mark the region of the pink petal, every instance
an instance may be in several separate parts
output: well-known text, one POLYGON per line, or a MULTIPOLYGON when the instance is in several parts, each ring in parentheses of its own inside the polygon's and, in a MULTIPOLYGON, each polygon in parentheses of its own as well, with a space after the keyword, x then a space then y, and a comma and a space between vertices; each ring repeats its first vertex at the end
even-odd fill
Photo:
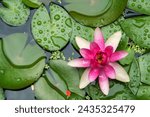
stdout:
POLYGON ((82 48, 84 49, 80 49, 80 53, 84 58, 88 59, 92 59, 94 56, 92 52, 88 49, 86 49, 82 48))
POLYGON ((97 43, 93 42, 91 42, 90 45, 90 49, 94 54, 95 55, 99 50, 100 52, 100 48, 97 43))
POLYGON ((105 46, 112 46, 113 48, 113 52, 115 52, 121 39, 122 33, 121 35, 121 31, 115 33, 106 41, 105 46))
POLYGON ((129 82, 130 80, 128 75, 124 68, 117 63, 116 62, 114 63, 110 63, 110 64, 115 70, 116 75, 116 79, 123 82, 129 82))
POLYGON ((94 42, 96 42, 98 44, 102 51, 105 49, 105 44, 103 35, 100 29, 98 27, 95 29, 94 38, 94 42))
POLYGON ((70 66, 75 67, 89 67, 90 65, 90 60, 82 58, 78 59, 71 60, 70 62, 68 62, 69 67, 70 66))
POLYGON ((88 78, 90 70, 90 68, 87 68, 82 75, 79 86, 80 90, 81 89, 85 88, 90 82, 89 78, 88 78))
POLYGON ((98 76, 99 76, 100 70, 99 68, 94 68, 90 70, 89 75, 89 79, 91 82, 95 81, 98 76))
POLYGON ((108 79, 102 71, 99 77, 99 85, 102 92, 106 95, 108 95, 109 91, 109 80, 108 79))
POLYGON ((112 54, 113 52, 113 47, 112 46, 108 46, 105 48, 105 52, 109 58, 112 54))
POLYGON ((128 52, 124 51, 118 51, 114 53, 113 53, 110 58, 110 61, 113 62, 117 61, 127 56, 128 54, 128 52))
POLYGON ((79 48, 85 48, 90 49, 90 42, 80 37, 76 37, 75 39, 77 44, 79 48))
POLYGON ((107 65, 104 67, 104 71, 106 75, 106 76, 112 79, 115 79, 116 76, 115 71, 113 67, 109 65, 107 65))

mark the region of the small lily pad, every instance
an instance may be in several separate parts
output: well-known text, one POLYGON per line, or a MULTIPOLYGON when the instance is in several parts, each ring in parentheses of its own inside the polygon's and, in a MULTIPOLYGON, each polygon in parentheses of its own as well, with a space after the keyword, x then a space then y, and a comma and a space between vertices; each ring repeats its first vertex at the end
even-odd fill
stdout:
POLYGON ((68 43, 71 36, 72 30, 72 22, 71 18, 65 10, 61 7, 53 3, 51 3, 50 6, 50 17, 47 10, 43 5, 35 12, 35 13, 32 20, 32 32, 34 37, 38 44, 44 48, 45 49, 49 51, 54 51, 59 50, 66 46, 67 42, 68 43))
POLYGON ((127 19, 121 22, 121 26, 123 30, 126 34, 129 37, 133 40, 135 44, 139 45, 141 47, 149 49, 150 47, 150 22, 149 23, 150 19, 150 16, 139 16, 141 17, 136 17, 127 19))
POLYGON ((3 38, 2 43, 3 41, 3 49, 4 53, 6 56, 12 63, 13 64, 17 66, 29 66, 36 63, 38 61, 45 57, 45 53, 44 52, 39 46, 35 44, 33 45, 29 42, 28 41, 28 35, 25 33, 14 33, 16 34, 12 34, 3 38), (13 47, 13 51, 12 49, 13 47))
POLYGON ((128 0, 127 7, 133 10, 142 14, 145 14, 150 15, 150 1, 148 0, 128 0))
POLYGON ((138 62, 139 60, 139 66, 141 74, 141 82, 145 83, 146 84, 150 85, 150 53, 148 53, 144 55, 140 57, 139 56, 138 62))
POLYGON ((0 7, 0 16, 4 22, 10 25, 15 26, 19 26, 25 24, 30 14, 30 12, 29 8, 25 6, 22 2, 22 0, 3 0, 2 2, 5 7, 0 7))

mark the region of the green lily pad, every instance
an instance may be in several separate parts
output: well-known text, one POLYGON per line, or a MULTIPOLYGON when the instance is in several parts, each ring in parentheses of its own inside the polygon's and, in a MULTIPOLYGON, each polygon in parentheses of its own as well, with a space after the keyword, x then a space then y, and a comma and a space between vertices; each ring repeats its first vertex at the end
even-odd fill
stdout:
POLYGON ((128 84, 128 86, 134 95, 136 95, 139 88, 141 82, 140 71, 138 63, 136 59, 134 59, 131 65, 129 73, 130 81, 128 84))
POLYGON ((141 85, 143 86, 140 86, 138 91, 137 94, 138 99, 146 100, 150 100, 150 86, 145 85, 141 85))
POLYGON ((38 44, 44 48, 45 49, 50 51, 54 51, 59 50, 66 46, 67 42, 68 43, 71 36, 72 30, 72 22, 71 18, 65 10, 61 7, 55 4, 51 3, 50 6, 50 17, 47 10, 43 5, 35 12, 35 13, 32 20, 32 32, 34 37, 38 44))
POLYGON ((130 18, 125 20, 121 22, 121 26, 123 30, 126 34, 128 36, 133 40, 135 44, 139 45, 141 47, 149 49, 150 47, 150 39, 149 41, 150 35, 150 16, 139 16, 141 17, 130 18))
POLYGON ((85 95, 85 93, 84 91, 79 89, 78 84, 79 86, 79 74, 76 68, 73 68, 67 65, 67 62, 66 62, 62 60, 51 60, 50 63, 50 69, 49 69, 45 71, 45 76, 35 83, 34 88, 35 95, 37 99, 47 99, 51 100, 56 99, 83 99, 85 95), (69 96, 66 95, 66 91, 69 90, 71 93, 71 95, 69 96), (54 92, 53 94, 51 93, 54 92))
POLYGON ((129 48, 125 50, 127 51, 125 52, 128 52, 128 56, 127 56, 118 62, 120 62, 120 64, 125 65, 130 65, 128 64, 132 63, 133 60, 135 55, 133 50, 129 48))
POLYGON ((29 7, 33 8, 37 8, 41 6, 40 5, 43 3, 39 1, 41 0, 22 0, 23 3, 29 7))
POLYGON ((55 90, 49 85, 45 79, 46 78, 41 77, 34 85, 34 92, 37 99, 42 100, 63 100, 66 99, 62 96, 55 90))
POLYGON ((79 48, 76 43, 75 40, 75 38, 76 36, 81 37, 91 42, 92 40, 93 42, 94 36, 94 30, 90 27, 85 26, 80 24, 74 20, 72 18, 73 23, 73 27, 72 25, 73 30, 72 35, 70 39, 71 42, 76 49, 79 50, 79 48))
POLYGON ((5 98, 4 93, 2 88, 0 88, 0 100, 4 100, 5 98))
POLYGON ((5 7, 0 7, 0 16, 4 22, 10 25, 15 26, 19 26, 25 24, 30 14, 30 12, 29 8, 25 6, 22 2, 22 0, 3 0, 2 2, 5 7))
POLYGON ((67 62, 66 62, 62 60, 51 60, 49 63, 50 67, 54 72, 58 74, 59 77, 63 79, 63 80, 67 85, 68 89, 72 92, 81 96, 84 97, 85 93, 84 91, 79 89, 79 79, 80 81, 78 70, 75 68, 73 68, 67 65, 67 62))
POLYGON ((146 84, 150 85, 150 53, 148 53, 144 55, 140 57, 139 57, 138 61, 139 59, 139 66, 141 74, 141 82, 145 83, 146 84))
POLYGON ((128 0, 127 7, 137 12, 144 14, 150 15, 150 1, 148 0, 128 0))
POLYGON ((118 0, 87 0, 65 0, 66 4, 64 6, 68 11, 73 18, 80 23, 89 26, 94 27, 98 27, 106 25, 113 22, 114 21, 120 16, 124 9, 127 3, 127 0, 118 1, 118 0))
POLYGON ((44 58, 37 62, 36 63, 36 64, 31 66, 25 67, 20 68, 20 67, 15 66, 8 60, 4 54, 2 46, 2 40, 0 40, 0 59, 1 57, 0 62, 0 87, 7 89, 21 89, 26 87, 30 85, 38 79, 42 73, 45 65, 45 60, 44 58))
POLYGON ((28 40, 28 35, 25 33, 17 33, 10 35, 3 38, 2 43, 3 41, 3 49, 4 53, 9 60, 9 61, 13 62, 11 63, 17 66, 22 66, 22 67, 26 66, 30 66, 36 63, 40 60, 45 57, 45 53, 44 52, 39 46, 35 44, 35 45, 30 44, 32 43, 27 42, 28 40), (13 47, 13 52, 12 50, 13 47))

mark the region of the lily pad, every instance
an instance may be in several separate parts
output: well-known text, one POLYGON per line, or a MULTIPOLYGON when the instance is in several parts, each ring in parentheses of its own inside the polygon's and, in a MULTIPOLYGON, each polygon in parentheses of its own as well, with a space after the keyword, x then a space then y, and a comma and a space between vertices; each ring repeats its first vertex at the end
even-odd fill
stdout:
POLYGON ((45 76, 35 83, 34 87, 35 95, 37 98, 38 99, 47 99, 51 100, 56 99, 83 99, 85 95, 85 92, 79 89, 78 84, 79 86, 79 74, 76 68, 72 68, 66 64, 68 63, 62 60, 51 60, 50 63, 50 69, 46 70, 45 72, 45 76), (69 96, 66 95, 66 91, 68 91, 68 89, 71 93, 71 95, 69 96), (55 93, 52 94, 52 92, 53 92, 55 93), (51 93, 49 93, 50 91, 51 93))
POLYGON ((34 64, 34 65, 26 67, 22 67, 22 68, 15 66, 8 60, 4 54, 2 46, 2 40, 0 40, 0 59, 1 57, 0 62, 0 87, 7 89, 21 89, 26 87, 30 85, 38 79, 42 73, 45 65, 45 60, 44 58, 34 64))
POLYGON ((149 23, 150 19, 150 16, 139 16, 141 17, 130 18, 125 20, 121 22, 121 26, 123 30, 129 38, 130 37, 135 43, 135 44, 139 45, 141 47, 149 49, 150 47, 150 22, 149 23))
POLYGON ((120 16, 124 9, 127 3, 127 0, 120 0, 122 1, 114 0, 65 0, 65 4, 66 3, 64 6, 68 11, 73 18, 80 23, 89 26, 94 27, 98 27, 106 25, 113 22, 114 21, 120 16))
POLYGON ((28 7, 25 6, 22 2, 22 0, 3 0, 2 2, 5 7, 0 7, 0 16, 4 22, 10 25, 15 26, 19 26, 25 24, 28 19, 29 15, 30 15, 30 11, 28 7))
POLYGON ((127 7, 137 12, 144 14, 150 15, 150 1, 148 0, 128 0, 127 7))
POLYGON ((45 49, 50 51, 54 51, 59 50, 66 46, 67 42, 68 43, 71 36, 72 30, 72 22, 71 18, 65 10, 61 7, 53 3, 51 3, 50 6, 50 17, 47 10, 43 5, 35 12, 35 13, 32 20, 32 32, 34 37, 38 44, 44 48, 45 49))
POLYGON ((141 74, 141 82, 145 83, 146 84, 150 85, 150 53, 148 53, 140 57, 139 58, 139 66, 141 74))
POLYGON ((0 88, 0 100, 4 100, 5 98, 4 93, 2 88, 0 88))
POLYGON ((138 63, 136 59, 134 59, 131 65, 129 73, 130 81, 128 84, 128 86, 134 95, 136 95, 140 85, 141 81, 140 71, 138 63))
POLYGON ((51 69, 56 73, 57 73, 60 78, 64 80, 63 81, 67 84, 68 89, 72 92, 77 94, 83 97, 85 94, 85 92, 84 91, 79 89, 79 81, 80 79, 78 71, 76 68, 73 68, 67 65, 67 62, 66 62, 62 60, 51 60, 49 63, 51 69))
POLYGON ((34 45, 29 42, 28 41, 28 35, 25 33, 17 33, 10 35, 3 38, 2 43, 3 41, 3 49, 4 53, 9 60, 13 65, 25 67, 23 66, 30 66, 36 63, 45 57, 45 53, 44 52, 38 45, 34 44, 34 45), (12 49, 13 47, 13 51, 12 49))
POLYGON ((62 96, 55 90, 49 85, 48 84, 46 80, 44 79, 46 78, 41 77, 34 85, 34 92, 37 99, 42 100, 62 100, 66 99, 62 96))
POLYGON ((37 8, 41 6, 39 5, 42 5, 42 2, 39 1, 41 0, 22 0, 23 3, 29 7, 33 8, 37 8))

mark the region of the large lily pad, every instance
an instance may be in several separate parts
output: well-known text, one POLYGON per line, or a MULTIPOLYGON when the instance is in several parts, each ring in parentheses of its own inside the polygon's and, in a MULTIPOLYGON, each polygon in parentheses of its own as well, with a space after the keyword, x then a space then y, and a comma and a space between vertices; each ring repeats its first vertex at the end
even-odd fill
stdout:
POLYGON ((65 4, 66 3, 64 6, 69 12, 72 17, 76 20, 82 24, 87 25, 93 27, 99 27, 111 23, 117 19, 121 14, 125 7, 127 3, 127 0, 120 0, 122 1, 114 0, 65 0, 65 4))
POLYGON ((38 45, 34 44, 34 45, 29 42, 28 41, 28 35, 25 33, 17 33, 10 35, 5 37, 5 39, 4 37, 2 41, 3 43, 3 49, 4 53, 6 56, 12 63, 13 64, 17 66, 23 66, 21 67, 28 66, 32 66, 30 65, 34 64, 40 60, 45 57, 45 53, 44 52, 38 45), (12 49, 13 47, 13 51, 12 49))
POLYGON ((23 68, 21 68, 17 66, 15 66, 8 60, 4 54, 4 52, 2 46, 2 40, 0 40, 0 59, 1 57, 0 62, 0 87, 8 89, 19 89, 24 88, 30 85, 34 82, 39 78, 43 71, 43 69, 45 65, 45 60, 44 58, 36 62, 37 63, 31 66, 21 67, 23 68))
POLYGON ((141 85, 139 88, 138 93, 137 91, 137 95, 138 99, 146 100, 150 100, 150 86, 145 85, 141 85))
POLYGON ((139 66, 141 74, 141 82, 145 83, 146 84, 150 85, 150 53, 149 53, 147 54, 146 54, 140 57, 139 60, 139 66))
POLYGON ((10 25, 15 26, 19 26, 25 24, 29 16, 30 12, 29 8, 25 6, 22 2, 22 0, 3 0, 2 2, 5 7, 0 7, 0 16, 4 22, 5 22, 10 25))
POLYGON ((71 18, 65 10, 61 7, 55 4, 51 3, 50 6, 50 17, 47 10, 43 5, 35 12, 35 13, 33 17, 32 24, 32 32, 34 37, 38 44, 42 46, 45 49, 51 51, 59 50, 63 48, 68 42, 71 36, 72 30, 72 22, 71 18))
POLYGON ((148 0, 128 0, 127 7, 137 12, 144 14, 150 15, 150 1, 148 0))
POLYGON ((128 36, 138 45, 141 47, 146 48, 150 48, 150 24, 149 20, 150 22, 150 16, 139 16, 141 17, 130 18, 125 20, 121 22, 121 26, 123 29, 123 30, 127 35, 128 36))
POLYGON ((67 65, 67 62, 66 62, 62 60, 51 60, 49 64, 50 64, 50 69, 49 69, 45 72, 45 76, 35 83, 34 88, 35 86, 35 95, 37 98, 38 99, 68 99, 68 97, 65 92, 69 90, 71 92, 71 96, 70 94, 69 99, 83 99, 85 95, 85 93, 84 91, 79 89, 78 84, 79 86, 79 75, 78 70, 67 65), (46 96, 43 95, 44 92, 46 96), (52 94, 50 93, 55 92, 52 94), (43 90, 46 89, 48 90, 43 90), (48 98, 45 98, 46 97, 48 98))

